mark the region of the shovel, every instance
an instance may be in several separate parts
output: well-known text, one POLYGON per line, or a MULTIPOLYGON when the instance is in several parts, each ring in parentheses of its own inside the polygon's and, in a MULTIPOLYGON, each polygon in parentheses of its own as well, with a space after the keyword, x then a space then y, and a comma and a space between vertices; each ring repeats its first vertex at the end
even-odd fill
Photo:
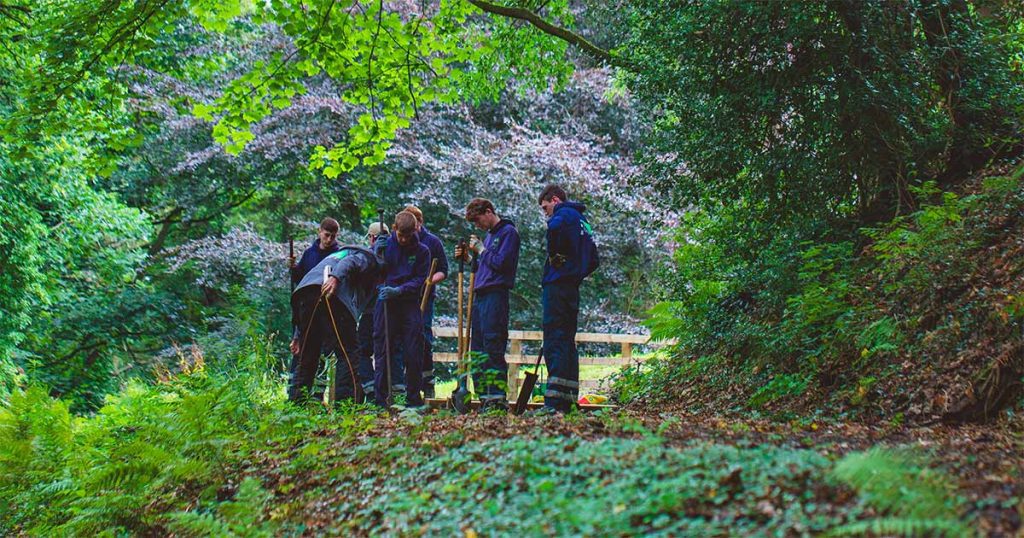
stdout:
MULTIPOLYGON (((452 404, 456 411, 461 414, 468 412, 469 408, 466 402, 468 391, 461 376, 464 371, 463 356, 469 346, 468 339, 464 337, 463 325, 464 273, 464 257, 459 257, 459 270, 457 279, 458 283, 458 322, 457 345, 457 366, 456 370, 457 380, 457 386, 451 397, 452 404)), ((466 244, 463 240, 458 244, 464 253, 466 249, 466 244)))
POLYGON ((543 355, 543 343, 542 345, 533 372, 526 372, 524 381, 514 407, 513 412, 514 415, 522 415, 526 410, 534 388, 538 379, 539 366, 543 355))
POLYGON ((461 414, 469 412, 471 395, 468 389, 469 378, 471 374, 471 359, 472 311, 474 295, 476 261, 475 256, 471 266, 466 313, 466 329, 462 353, 460 374, 458 378, 458 385, 452 396, 453 403, 456 410, 461 414))
MULTIPOLYGON (((389 330, 390 320, 387 301, 383 301, 384 326, 385 338, 385 359, 386 357, 385 367, 387 387, 387 393, 386 403, 389 407, 393 403, 394 399, 392 392, 392 378, 391 365, 392 357, 390 345, 390 337, 389 330)), ((378 237, 388 237, 384 232, 384 209, 378 209, 379 225, 379 233, 378 237)))

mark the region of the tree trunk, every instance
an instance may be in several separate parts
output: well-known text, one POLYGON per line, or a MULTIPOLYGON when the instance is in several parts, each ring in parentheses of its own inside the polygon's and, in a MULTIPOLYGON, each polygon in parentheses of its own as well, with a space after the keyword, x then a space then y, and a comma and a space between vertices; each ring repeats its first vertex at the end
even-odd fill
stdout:
MULTIPOLYGON (((892 124, 892 114, 883 107, 872 101, 868 106, 857 113, 845 113, 840 119, 842 127, 840 135, 845 140, 844 144, 855 158, 851 159, 855 168, 850 172, 857 174, 858 217, 861 225, 870 225, 889 220, 902 209, 911 205, 911 200, 906 197, 908 192, 905 177, 901 172, 904 156, 900 155, 885 138, 886 134, 897 135, 899 131, 892 124)), ((850 67, 846 71, 851 80, 850 87, 867 86, 877 68, 872 56, 881 47, 866 30, 864 16, 864 5, 856 0, 839 0, 831 4, 851 37, 848 56, 850 67)), ((893 15, 897 27, 899 22, 898 13, 893 15)))

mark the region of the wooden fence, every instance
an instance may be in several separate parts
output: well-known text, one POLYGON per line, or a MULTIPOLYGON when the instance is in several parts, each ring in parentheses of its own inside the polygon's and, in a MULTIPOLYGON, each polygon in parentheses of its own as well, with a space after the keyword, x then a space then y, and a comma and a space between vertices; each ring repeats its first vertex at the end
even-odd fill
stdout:
MULTIPOLYGON (((639 358, 633 356, 633 346, 648 344, 651 337, 644 335, 581 332, 576 334, 576 343, 620 344, 620 354, 615 356, 580 356, 580 365, 624 366, 639 362, 639 358)), ((536 354, 529 356, 523 352, 523 342, 540 342, 544 339, 541 331, 528 331, 510 330, 509 335, 509 348, 506 358, 508 365, 508 395, 510 402, 515 400, 521 382, 520 375, 523 368, 531 368, 538 358, 536 354)), ((433 327, 435 339, 456 338, 457 329, 453 327, 433 327)), ((456 353, 444 352, 434 352, 434 362, 449 363, 457 362, 456 353)), ((600 380, 581 380, 581 390, 597 388, 600 380)), ((656 345, 663 345, 668 342, 660 342, 656 345)))

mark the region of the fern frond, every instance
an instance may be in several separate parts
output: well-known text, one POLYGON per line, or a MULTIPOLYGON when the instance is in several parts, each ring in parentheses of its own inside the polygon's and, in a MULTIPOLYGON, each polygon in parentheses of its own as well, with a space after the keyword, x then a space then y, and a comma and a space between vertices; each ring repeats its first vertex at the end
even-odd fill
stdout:
POLYGON ((833 470, 833 475, 861 492, 872 506, 884 511, 921 519, 950 517, 955 511, 950 492, 950 480, 940 472, 927 468, 922 457, 906 449, 876 447, 864 452, 851 454, 842 459, 833 470))
POLYGON ((919 519, 895 517, 884 517, 871 520, 853 522, 829 531, 829 536, 906 536, 910 537, 923 536, 939 536, 958 537, 969 536, 973 534, 972 530, 961 522, 956 520, 940 519, 919 519))
POLYGON ((215 515, 208 513, 186 512, 176 512, 167 516, 166 522, 168 529, 183 536, 194 536, 198 537, 215 536, 236 536, 228 525, 220 521, 215 515))
POLYGON ((961 520, 962 508, 952 489, 952 480, 942 472, 928 467, 924 457, 907 449, 876 447, 865 452, 850 454, 843 458, 832 471, 833 477, 855 488, 866 504, 875 508, 886 516, 870 520, 852 522, 832 530, 830 535, 843 536, 855 535, 944 536, 969 536, 972 532, 969 526, 961 520))

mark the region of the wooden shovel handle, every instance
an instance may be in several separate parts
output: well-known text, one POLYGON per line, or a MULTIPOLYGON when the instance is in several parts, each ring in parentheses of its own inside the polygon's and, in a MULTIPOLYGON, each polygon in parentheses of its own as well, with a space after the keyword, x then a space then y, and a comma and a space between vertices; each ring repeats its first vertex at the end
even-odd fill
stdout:
POLYGON ((421 314, 425 312, 426 307, 433 285, 433 276, 436 271, 438 261, 436 258, 432 260, 430 270, 426 279, 423 295, 421 301, 420 308, 421 314))

